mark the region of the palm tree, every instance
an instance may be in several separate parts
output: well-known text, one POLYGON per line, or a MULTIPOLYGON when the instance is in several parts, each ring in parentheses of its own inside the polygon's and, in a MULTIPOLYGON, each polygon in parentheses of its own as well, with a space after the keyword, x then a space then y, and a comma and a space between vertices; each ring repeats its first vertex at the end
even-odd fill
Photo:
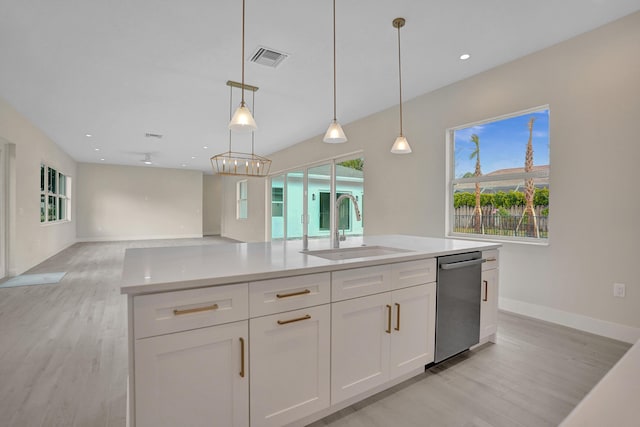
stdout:
MULTIPOLYGON (((526 218, 526 236, 530 237, 533 236, 537 238, 539 237, 539 231, 537 225, 537 220, 533 204, 534 201, 535 187, 533 178, 527 178, 525 182, 525 208, 518 227, 518 229, 525 218, 526 218)), ((528 124, 529 132, 529 136, 526 151, 524 171, 525 173, 533 171, 533 160, 532 133, 533 125, 535 118, 531 117, 528 124)))
MULTIPOLYGON (((475 182, 475 196, 474 219, 474 231, 477 235, 482 233, 482 214, 480 202, 480 186, 479 182, 475 182)), ((481 171, 479 138, 477 134, 471 134, 471 140, 475 145, 475 149, 472 153, 469 158, 471 159, 475 158, 476 162, 474 176, 478 177, 482 175, 481 171)))

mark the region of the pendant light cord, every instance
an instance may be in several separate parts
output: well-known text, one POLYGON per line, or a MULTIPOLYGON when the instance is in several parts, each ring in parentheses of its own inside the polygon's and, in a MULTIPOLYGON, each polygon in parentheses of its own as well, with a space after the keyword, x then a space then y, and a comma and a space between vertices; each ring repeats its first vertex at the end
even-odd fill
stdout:
POLYGON ((401 59, 400 48, 401 50, 400 35, 400 31, 401 25, 397 25, 398 33, 398 53, 399 75, 399 97, 400 119, 400 136, 403 136, 403 125, 402 120, 403 122, 402 91, 402 76, 401 59))
MULTIPOLYGON (((230 95, 229 114, 229 120, 231 120, 233 115, 233 88, 230 84, 229 89, 230 87, 230 95)), ((231 152, 231 146, 232 132, 230 128, 229 131, 229 156, 231 152)))
POLYGON ((333 0, 333 106, 334 116, 333 118, 334 122, 337 121, 336 106, 336 7, 335 9, 336 0, 333 0))
MULTIPOLYGON (((254 155, 254 141, 255 131, 252 131, 251 134, 251 150, 252 158, 254 155)), ((252 94, 252 107, 254 115, 255 117, 255 91, 253 91, 252 94)))
POLYGON ((245 0, 243 0, 242 5, 242 83, 241 94, 242 92, 241 106, 245 106, 244 90, 245 82, 245 0))

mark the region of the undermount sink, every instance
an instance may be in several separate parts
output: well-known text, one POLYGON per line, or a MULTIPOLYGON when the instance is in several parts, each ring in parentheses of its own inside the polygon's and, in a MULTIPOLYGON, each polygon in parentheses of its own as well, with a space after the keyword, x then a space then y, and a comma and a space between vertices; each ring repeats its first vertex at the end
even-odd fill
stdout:
POLYGON ((302 253, 330 260, 341 260, 372 257, 388 255, 400 253, 411 252, 410 250, 381 246, 363 246, 359 247, 355 247, 307 251, 302 253))

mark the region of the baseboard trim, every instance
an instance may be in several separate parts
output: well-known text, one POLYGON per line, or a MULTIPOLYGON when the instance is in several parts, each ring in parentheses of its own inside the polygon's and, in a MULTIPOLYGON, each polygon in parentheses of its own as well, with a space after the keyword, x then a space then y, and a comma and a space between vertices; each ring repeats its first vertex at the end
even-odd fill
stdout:
POLYGON ((633 327, 590 317, 535 304, 507 298, 499 297, 499 309, 505 311, 530 317, 558 324, 591 333, 626 342, 632 344, 640 340, 640 328, 633 327))
POLYGON ((135 236, 112 236, 90 237, 78 237, 76 242, 103 242, 122 241, 145 240, 177 239, 188 238, 201 238, 204 236, 201 234, 185 234, 183 235, 157 235, 135 236))

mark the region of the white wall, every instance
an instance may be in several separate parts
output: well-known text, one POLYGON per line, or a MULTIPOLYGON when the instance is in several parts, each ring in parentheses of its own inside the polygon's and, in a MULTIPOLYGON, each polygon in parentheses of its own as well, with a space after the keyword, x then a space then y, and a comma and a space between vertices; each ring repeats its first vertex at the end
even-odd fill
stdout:
POLYGON ((222 206, 223 202, 222 197, 222 177, 217 175, 203 175, 203 235, 221 235, 221 222, 222 206))
MULTIPOLYGON (((9 211, 9 249, 10 257, 8 269, 9 276, 20 274, 75 242, 76 228, 75 221, 46 225, 40 225, 40 164, 45 163, 72 178, 74 187, 76 180, 76 162, 37 128, 2 99, 0 99, 0 139, 5 143, 12 144, 11 150, 10 169, 13 175, 9 184, 11 191, 9 211)), ((75 218, 75 206, 72 201, 71 218, 75 218)), ((72 200, 76 196, 73 191, 72 200)))
POLYGON ((445 235, 445 135, 448 128, 546 104, 550 104, 551 159, 550 246, 505 244, 501 252, 501 307, 628 341, 640 338, 640 284, 635 251, 640 240, 638 183, 640 98, 640 12, 560 44, 411 100, 404 105, 404 131, 414 151, 410 156, 390 155, 389 150, 398 132, 398 107, 393 108, 344 126, 349 143, 337 145, 321 144, 321 135, 272 155, 272 170, 278 170, 364 148, 365 166, 365 191, 367 199, 366 235, 401 233, 441 237, 445 235), (627 284, 627 297, 623 299, 612 297, 613 281, 627 284))
POLYGON ((75 185, 77 192, 77 240, 86 241, 119 240, 195 237, 201 237, 203 228, 203 183, 202 172, 195 171, 149 167, 140 167, 79 163, 75 185))

